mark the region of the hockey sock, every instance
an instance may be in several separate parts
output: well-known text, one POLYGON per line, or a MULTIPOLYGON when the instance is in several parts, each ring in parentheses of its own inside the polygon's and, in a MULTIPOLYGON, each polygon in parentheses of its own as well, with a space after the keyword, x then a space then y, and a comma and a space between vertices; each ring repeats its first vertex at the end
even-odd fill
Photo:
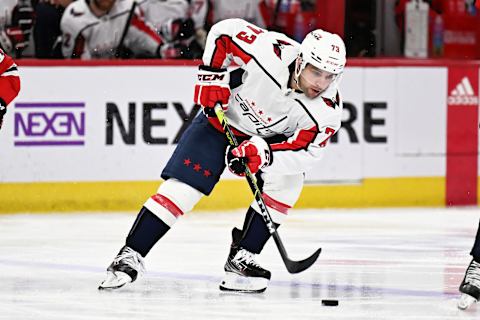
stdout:
POLYGON ((166 234, 170 228, 170 227, 149 210, 144 207, 142 207, 126 239, 126 245, 141 254, 142 257, 145 257, 158 240, 166 234))
POLYGON ((472 255, 475 261, 480 263, 480 222, 477 231, 476 238, 472 249, 470 254, 472 255))
MULTIPOLYGON (((253 253, 257 254, 261 252, 264 246, 270 237, 270 233, 262 216, 250 207, 247 212, 244 223, 243 230, 243 235, 242 239, 239 243, 239 246, 253 253)), ((275 227, 278 228, 279 224, 275 224, 275 227)))

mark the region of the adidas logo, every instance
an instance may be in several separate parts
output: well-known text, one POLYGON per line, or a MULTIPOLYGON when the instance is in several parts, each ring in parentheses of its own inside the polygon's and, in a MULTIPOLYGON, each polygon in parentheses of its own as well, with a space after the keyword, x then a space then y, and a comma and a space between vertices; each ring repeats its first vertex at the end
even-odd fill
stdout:
POLYGON ((474 92, 470 82, 468 78, 464 77, 457 85, 455 89, 453 89, 448 97, 448 105, 478 105, 478 96, 474 92))

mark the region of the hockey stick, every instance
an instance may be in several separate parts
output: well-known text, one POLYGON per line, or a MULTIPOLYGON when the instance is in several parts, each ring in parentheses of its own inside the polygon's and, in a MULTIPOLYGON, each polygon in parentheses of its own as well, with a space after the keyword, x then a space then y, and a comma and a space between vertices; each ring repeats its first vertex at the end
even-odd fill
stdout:
POLYGON ((128 15, 126 23, 121 37, 119 43, 116 48, 115 50, 114 57, 119 58, 122 53, 123 49, 122 49, 124 41, 128 32, 137 4, 137 3, 138 2, 134 1, 128 15))
MULTIPOLYGON (((314 264, 321 252, 321 248, 309 257, 300 261, 295 261, 290 259, 286 251, 269 213, 256 181, 256 179, 247 166, 245 166, 245 172, 248 183, 254 195, 256 201, 260 209, 260 213, 265 221, 267 227, 275 242, 284 263, 288 271, 292 274, 302 272, 314 264)), ((239 145, 236 138, 231 129, 220 105, 215 105, 215 113, 223 128, 227 139, 230 145, 234 147, 239 145)))

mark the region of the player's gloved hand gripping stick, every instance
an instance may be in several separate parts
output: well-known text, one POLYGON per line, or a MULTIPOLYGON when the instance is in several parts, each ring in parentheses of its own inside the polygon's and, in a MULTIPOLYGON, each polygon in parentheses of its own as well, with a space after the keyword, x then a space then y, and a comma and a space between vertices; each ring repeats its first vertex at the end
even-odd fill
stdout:
MULTIPOLYGON (((282 258, 289 273, 298 273, 305 270, 314 264, 321 252, 321 248, 309 257, 300 261, 295 261, 290 259, 286 251, 272 220, 257 184, 255 176, 251 173, 250 169, 245 164, 245 174, 249 185, 254 195, 256 201, 260 209, 260 213, 265 221, 267 227, 274 240, 282 258)), ((224 130, 227 140, 232 147, 236 147, 239 145, 232 131, 224 114, 221 104, 216 104, 214 111, 224 130)))

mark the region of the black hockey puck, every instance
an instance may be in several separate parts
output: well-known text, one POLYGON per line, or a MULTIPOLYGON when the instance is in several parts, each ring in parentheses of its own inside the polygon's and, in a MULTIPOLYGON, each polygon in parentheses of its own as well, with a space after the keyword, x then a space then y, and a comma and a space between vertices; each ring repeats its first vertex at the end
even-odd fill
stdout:
POLYGON ((338 306, 339 302, 338 300, 328 300, 324 299, 326 300, 321 300, 322 305, 325 306, 338 306))

